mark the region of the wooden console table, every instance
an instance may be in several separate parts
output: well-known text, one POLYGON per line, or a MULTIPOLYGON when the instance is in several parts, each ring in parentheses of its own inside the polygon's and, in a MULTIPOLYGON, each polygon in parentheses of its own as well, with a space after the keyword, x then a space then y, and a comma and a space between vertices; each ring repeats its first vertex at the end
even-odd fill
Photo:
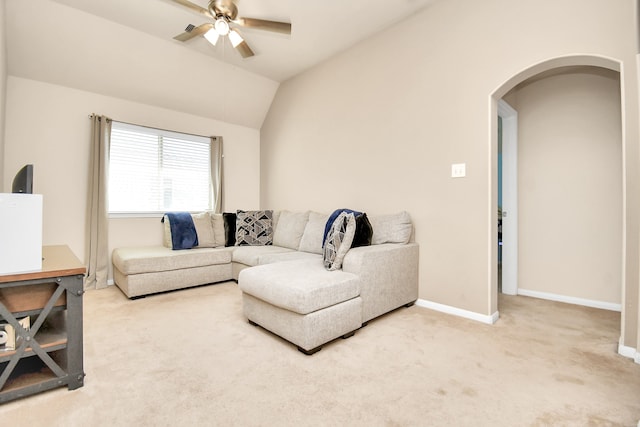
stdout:
POLYGON ((0 275, 0 325, 0 331, 5 330, 8 324, 15 332, 15 349, 5 344, 0 346, 0 403, 16 399, 36 393, 65 385, 71 390, 82 387, 85 375, 83 369, 83 318, 82 297, 84 292, 83 280, 86 269, 67 246, 44 246, 42 269, 34 272, 0 275), (23 328, 26 317, 30 327, 23 328))

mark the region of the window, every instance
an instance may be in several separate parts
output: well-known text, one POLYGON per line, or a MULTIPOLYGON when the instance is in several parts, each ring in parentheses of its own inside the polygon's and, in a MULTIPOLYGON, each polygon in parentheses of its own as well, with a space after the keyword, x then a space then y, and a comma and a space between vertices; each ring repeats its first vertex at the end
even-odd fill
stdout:
POLYGON ((113 121, 112 125, 110 145, 109 164, 108 208, 110 214, 132 214, 163 213, 169 211, 199 211, 209 209, 213 207, 211 180, 211 138, 171 132, 113 121))

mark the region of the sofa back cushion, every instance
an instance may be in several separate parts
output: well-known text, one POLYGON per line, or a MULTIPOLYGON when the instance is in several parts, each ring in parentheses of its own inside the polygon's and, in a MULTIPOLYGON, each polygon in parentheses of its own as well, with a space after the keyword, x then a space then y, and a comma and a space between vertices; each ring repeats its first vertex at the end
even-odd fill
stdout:
POLYGON ((298 250, 300 246, 300 242, 307 224, 309 215, 309 211, 301 212, 292 212, 284 210, 285 211, 280 211, 277 217, 273 238, 273 245, 298 250))
POLYGON ((194 224, 198 238, 198 243, 197 247, 216 247, 216 244, 213 226, 209 212, 202 212, 200 213, 195 213, 191 214, 194 224))
POLYGON ((314 253, 322 255, 323 251, 322 245, 325 227, 326 223, 329 218, 329 214, 325 214, 311 211, 309 214, 308 220, 303 233, 300 243, 299 250, 305 252, 314 253))
POLYGON ((210 212, 211 220, 211 224, 212 224, 215 242, 215 246, 213 247, 225 246, 226 240, 225 227, 223 215, 222 213, 216 213, 210 212))
MULTIPOLYGON (((191 214, 197 237, 198 245, 193 247, 208 247, 210 248, 224 245, 224 239, 221 245, 216 237, 216 236, 212 219, 212 213, 208 211, 191 214)), ((163 229, 163 246, 169 248, 173 248, 173 241, 169 215, 165 214, 163 217, 164 228, 163 229)), ((224 238, 224 231, 221 237, 224 238)))
POLYGON ((396 214, 372 216, 369 219, 373 230, 372 245, 387 243, 400 243, 405 244, 410 241, 413 228, 410 216, 405 210, 396 214))

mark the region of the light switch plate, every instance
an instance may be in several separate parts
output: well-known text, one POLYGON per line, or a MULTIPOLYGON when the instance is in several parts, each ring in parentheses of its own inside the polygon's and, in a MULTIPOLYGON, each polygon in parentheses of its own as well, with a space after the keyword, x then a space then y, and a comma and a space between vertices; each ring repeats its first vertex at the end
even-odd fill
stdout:
POLYGON ((452 164, 451 169, 451 177, 454 178, 458 178, 465 177, 466 175, 466 164, 464 163, 460 163, 456 164, 452 164))

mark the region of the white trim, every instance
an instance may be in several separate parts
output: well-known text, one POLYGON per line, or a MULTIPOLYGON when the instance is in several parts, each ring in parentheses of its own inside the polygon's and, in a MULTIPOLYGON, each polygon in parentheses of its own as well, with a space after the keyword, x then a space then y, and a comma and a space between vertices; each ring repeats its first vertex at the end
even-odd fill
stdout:
POLYGON ((618 354, 625 357, 633 359, 636 363, 640 363, 640 352, 637 352, 634 348, 622 345, 622 337, 621 337, 619 342, 618 349, 618 354))
POLYGON ((113 286, 115 284, 113 279, 109 279, 108 281, 107 279, 107 285, 109 286, 113 286))
POLYGON ((418 299, 415 304, 418 306, 453 315, 481 322, 487 324, 494 324, 499 318, 499 312, 497 311, 490 315, 484 315, 474 312, 426 300, 422 299, 418 299))
POLYGON ((503 212, 502 229, 502 293, 516 296, 518 288, 518 172, 517 168, 518 162, 518 112, 502 99, 498 101, 498 114, 502 119, 502 208, 503 212))
POLYGON ((585 306, 595 308, 621 312, 622 308, 621 304, 614 303, 580 298, 576 297, 562 295, 543 292, 523 289, 518 289, 517 293, 520 295, 554 301, 585 306))

